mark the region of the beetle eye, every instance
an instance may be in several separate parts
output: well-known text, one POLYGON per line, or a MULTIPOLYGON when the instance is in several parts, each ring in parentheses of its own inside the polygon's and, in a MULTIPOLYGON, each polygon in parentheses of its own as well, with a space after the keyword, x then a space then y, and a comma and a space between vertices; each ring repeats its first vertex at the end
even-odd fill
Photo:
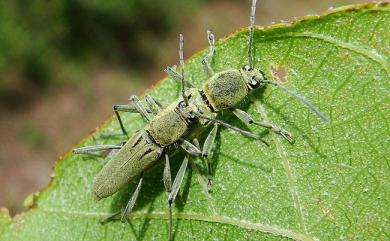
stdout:
POLYGON ((196 116, 192 113, 189 113, 188 119, 191 121, 195 120, 196 116))
POLYGON ((260 82, 256 80, 255 76, 253 76, 252 75, 251 80, 249 83, 250 87, 253 89, 259 87, 260 83, 260 82))
POLYGON ((186 105, 184 101, 180 101, 178 104, 178 108, 183 109, 187 106, 186 105))
POLYGON ((259 70, 260 74, 262 75, 262 79, 266 80, 264 79, 266 79, 265 74, 262 70, 259 70))
POLYGON ((252 69, 247 65, 243 66, 242 69, 246 71, 250 71, 252 69))

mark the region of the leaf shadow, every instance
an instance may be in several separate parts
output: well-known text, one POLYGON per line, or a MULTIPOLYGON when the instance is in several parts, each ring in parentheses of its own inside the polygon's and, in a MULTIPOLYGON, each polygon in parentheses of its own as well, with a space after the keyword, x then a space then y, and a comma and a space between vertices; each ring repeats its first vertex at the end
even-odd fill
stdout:
MULTIPOLYGON (((154 200, 165 191, 162 178, 163 174, 163 163, 160 159, 154 166, 145 172, 143 186, 133 211, 137 211, 146 209, 148 214, 154 210, 154 200)), ((259 166, 244 162, 233 157, 221 153, 221 133, 218 131, 210 160, 212 169, 211 175, 214 177, 221 157, 227 157, 237 163, 259 169, 265 172, 271 172, 273 169, 266 166, 259 166)), ((136 187, 138 180, 134 180, 119 191, 113 198, 111 204, 111 211, 115 212, 125 207, 128 201, 136 187)), ((182 212, 188 199, 191 186, 192 186, 193 170, 189 164, 187 171, 187 175, 176 199, 174 207, 178 212, 182 212)), ((239 128, 247 131, 251 131, 246 124, 241 121, 230 111, 224 111, 219 115, 220 119, 239 128)), ((278 110, 263 101, 265 88, 254 91, 264 105, 280 115, 287 123, 303 133, 303 130, 297 127, 288 117, 284 115, 278 110)), ((171 171, 173 180, 179 169, 185 153, 179 151, 170 156, 171 171)), ((146 218, 138 229, 129 221, 133 233, 137 240, 144 240, 146 232, 150 224, 150 219, 146 218)), ((239 106, 243 111, 248 111, 251 105, 250 96, 239 106)), ((304 138, 315 151, 320 154, 315 148, 314 143, 309 139, 307 135, 303 134, 304 138)), ((207 177, 207 168, 201 167, 199 171, 201 175, 207 177)), ((267 136, 270 132, 266 129, 258 133, 261 137, 267 136)), ((208 132, 206 131, 200 135, 199 140, 203 143, 208 132)), ((180 222, 176 221, 174 225, 174 231, 173 235, 175 236, 180 222)))
MULTIPOLYGON (((183 188, 181 188, 181 193, 179 192, 175 201, 175 203, 172 208, 174 209, 172 210, 174 213, 175 207, 179 212, 183 212, 184 208, 185 205, 188 199, 189 193, 191 187, 191 183, 193 174, 193 171, 191 167, 189 165, 189 168, 187 170, 187 177, 184 184, 183 188)), ((175 240, 175 238, 178 228, 180 224, 180 220, 173 220, 174 224, 173 231, 172 236, 173 234, 173 240, 175 240)))
POLYGON ((320 151, 319 149, 320 145, 315 145, 315 144, 309 136, 302 128, 298 127, 298 125, 284 114, 278 109, 272 106, 267 103, 262 103, 262 104, 276 113, 285 121, 286 125, 292 126, 295 129, 299 132, 301 136, 311 148, 314 152, 315 153, 323 159, 327 159, 328 157, 327 155, 321 152, 320 151))
MULTIPOLYGON (((133 220, 129 219, 128 223, 137 241, 141 241, 145 239, 145 235, 147 230, 150 225, 150 219, 146 218, 145 218, 142 223, 141 228, 138 233, 136 229, 132 223, 132 221, 133 220)), ((148 210, 147 208, 147 213, 149 213, 153 212, 154 208, 154 198, 150 203, 148 210)))

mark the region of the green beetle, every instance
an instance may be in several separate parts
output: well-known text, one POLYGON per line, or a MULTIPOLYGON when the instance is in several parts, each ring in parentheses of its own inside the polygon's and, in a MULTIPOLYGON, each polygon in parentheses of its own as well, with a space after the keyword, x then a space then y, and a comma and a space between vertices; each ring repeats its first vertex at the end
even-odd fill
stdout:
POLYGON ((210 78, 199 90, 186 81, 184 74, 183 48, 184 42, 182 33, 180 34, 179 47, 179 53, 181 69, 181 73, 177 72, 175 67, 168 67, 164 70, 170 77, 181 83, 181 97, 165 108, 151 96, 145 95, 146 106, 144 106, 137 96, 132 96, 128 105, 114 105, 113 109, 124 135, 128 136, 127 132, 120 117, 119 112, 129 112, 140 113, 148 123, 144 128, 138 131, 123 145, 92 146, 76 149, 72 152, 79 154, 87 154, 97 151, 108 151, 112 158, 95 177, 92 192, 94 197, 98 200, 112 195, 132 180, 139 179, 138 184, 125 209, 117 212, 102 220, 103 223, 113 220, 121 213, 121 220, 125 221, 134 207, 142 185, 143 175, 147 169, 165 159, 165 164, 163 178, 165 188, 168 193, 168 200, 170 217, 169 234, 169 239, 172 240, 172 206, 181 185, 188 162, 189 156, 201 156, 206 159, 208 170, 208 188, 211 189, 211 166, 207 158, 211 151, 219 126, 225 127, 251 138, 267 143, 257 135, 233 126, 217 118, 219 112, 223 110, 230 110, 241 120, 247 124, 252 124, 264 127, 280 135, 292 143, 293 139, 287 131, 272 124, 254 120, 249 114, 242 110, 235 108, 254 90, 269 85, 277 86, 287 93, 301 101, 324 121, 329 121, 326 117, 302 96, 283 88, 274 82, 267 80, 263 72, 253 67, 253 38, 256 0, 253 0, 251 9, 248 56, 248 64, 240 69, 230 69, 215 74, 208 62, 213 58, 215 51, 215 43, 214 36, 211 31, 206 31, 209 44, 209 50, 201 60, 205 74, 210 78), (186 155, 172 184, 169 158, 170 154, 178 148, 182 148, 186 155), (203 131, 209 131, 202 148, 196 138, 203 131))

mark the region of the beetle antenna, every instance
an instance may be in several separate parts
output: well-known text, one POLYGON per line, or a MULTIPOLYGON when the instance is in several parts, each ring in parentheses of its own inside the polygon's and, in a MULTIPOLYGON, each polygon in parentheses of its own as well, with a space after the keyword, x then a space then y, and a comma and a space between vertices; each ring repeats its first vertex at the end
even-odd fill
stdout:
POLYGON ((330 123, 330 121, 328 117, 326 116, 321 112, 308 100, 303 96, 282 86, 275 82, 266 80, 266 83, 275 86, 283 91, 287 94, 295 98, 305 105, 320 118, 323 122, 328 123, 330 123))
POLYGON ((184 101, 186 105, 187 107, 188 105, 188 98, 185 94, 185 83, 184 66, 184 52, 183 54, 184 41, 183 34, 180 33, 179 36, 179 57, 181 69, 181 86, 182 96, 184 101))
POLYGON ((254 28, 255 22, 256 4, 257 0, 252 0, 251 12, 250 19, 250 25, 249 30, 250 34, 249 38, 248 55, 248 61, 250 68, 252 68, 254 67, 253 60, 253 42, 254 28))

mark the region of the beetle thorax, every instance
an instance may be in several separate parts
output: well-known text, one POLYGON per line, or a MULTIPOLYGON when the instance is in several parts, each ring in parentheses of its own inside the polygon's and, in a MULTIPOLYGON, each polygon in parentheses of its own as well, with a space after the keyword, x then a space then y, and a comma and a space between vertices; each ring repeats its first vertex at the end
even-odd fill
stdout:
POLYGON ((156 142, 158 144, 163 147, 167 146, 172 144, 181 138, 184 133, 188 130, 188 126, 186 122, 186 118, 183 118, 182 114, 177 109, 178 105, 183 101, 179 100, 179 101, 175 102, 166 108, 157 115, 151 122, 148 129, 149 129, 150 133, 156 142))
POLYGON ((247 95, 249 90, 239 70, 228 70, 216 74, 203 86, 203 90, 214 110, 217 111, 223 109, 231 108, 239 104, 247 95))

